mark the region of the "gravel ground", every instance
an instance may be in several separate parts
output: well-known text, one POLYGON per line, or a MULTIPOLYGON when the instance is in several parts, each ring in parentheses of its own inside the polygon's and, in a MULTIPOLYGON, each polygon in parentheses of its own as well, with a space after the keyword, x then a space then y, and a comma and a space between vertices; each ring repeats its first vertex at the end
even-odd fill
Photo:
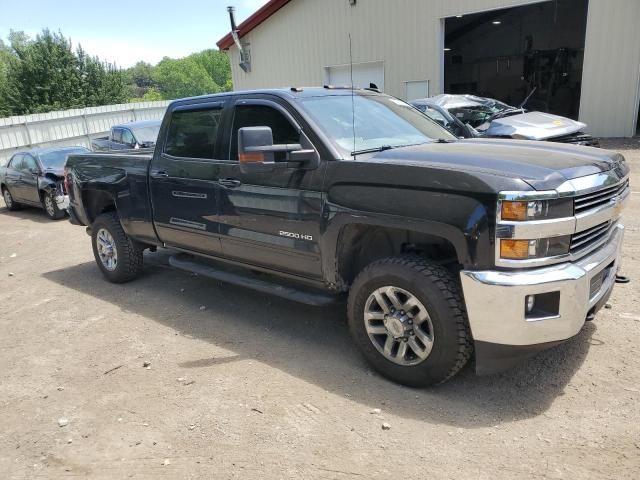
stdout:
POLYGON ((349 341, 344 308, 315 309, 169 269, 166 253, 147 254, 145 276, 122 287, 105 282, 96 268, 85 231, 64 221, 52 222, 34 208, 9 213, 2 204, 0 213, 0 477, 4 479, 41 478, 236 478, 369 479, 408 478, 504 479, 521 478, 640 478, 640 351, 637 340, 640 323, 638 285, 640 274, 640 196, 636 189, 640 182, 640 139, 604 142, 610 148, 623 151, 633 168, 632 199, 626 214, 627 227, 623 271, 634 279, 630 284, 617 286, 610 301, 612 309, 605 309, 573 339, 504 374, 477 378, 469 368, 443 387, 414 391, 391 383, 372 373, 349 341))

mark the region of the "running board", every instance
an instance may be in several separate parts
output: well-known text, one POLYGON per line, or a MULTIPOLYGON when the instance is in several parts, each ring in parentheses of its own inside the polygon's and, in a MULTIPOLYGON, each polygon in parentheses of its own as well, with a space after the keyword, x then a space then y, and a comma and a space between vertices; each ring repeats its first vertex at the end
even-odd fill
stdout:
POLYGON ((338 303, 339 296, 324 292, 298 289, 293 287, 279 284, 258 278, 249 272, 245 273, 234 272, 217 268, 207 262, 199 261, 191 255, 180 253, 169 258, 169 263, 172 267, 235 285, 274 295, 283 298, 308 305, 317 306, 328 306, 338 303))

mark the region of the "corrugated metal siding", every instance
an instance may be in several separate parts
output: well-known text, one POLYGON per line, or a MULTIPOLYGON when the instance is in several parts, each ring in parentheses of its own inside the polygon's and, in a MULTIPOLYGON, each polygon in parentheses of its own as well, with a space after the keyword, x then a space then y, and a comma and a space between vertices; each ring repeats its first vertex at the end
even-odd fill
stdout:
POLYGON ((55 146, 78 145, 89 147, 92 138, 108 134, 112 125, 137 120, 161 119, 170 101, 158 101, 84 108, 30 115, 0 118, 0 166, 17 150, 34 146, 55 146))
MULTIPOLYGON (((442 93, 442 18, 450 16, 541 2, 537 0, 361 0, 352 8, 346 0, 293 0, 241 40, 250 44, 253 71, 247 75, 240 69, 237 48, 230 49, 234 87, 240 89, 319 85, 325 82, 325 67, 349 63, 349 31, 352 37, 353 63, 383 61, 386 92, 402 98, 405 94, 404 81, 429 80, 431 94, 442 93)), ((640 0, 590 0, 585 67, 581 108, 581 119, 590 125, 590 130, 597 135, 631 135, 631 111, 637 94, 640 42, 638 38, 640 19, 640 0), (615 91, 621 99, 618 105, 609 107, 604 97, 608 91, 615 91), (610 110, 610 117, 618 116, 614 121, 606 120, 597 113, 610 110), (620 77, 612 82, 609 72, 615 72, 620 77), (628 102, 626 108, 620 109, 623 102, 628 102), (604 64, 609 65, 607 69, 599 68, 604 64)))
POLYGON ((634 124, 638 114, 638 97, 640 93, 640 0, 590 0, 588 17, 580 111, 580 119, 589 125, 594 133, 600 136, 611 137, 615 136, 624 137, 633 136, 635 132, 634 124))

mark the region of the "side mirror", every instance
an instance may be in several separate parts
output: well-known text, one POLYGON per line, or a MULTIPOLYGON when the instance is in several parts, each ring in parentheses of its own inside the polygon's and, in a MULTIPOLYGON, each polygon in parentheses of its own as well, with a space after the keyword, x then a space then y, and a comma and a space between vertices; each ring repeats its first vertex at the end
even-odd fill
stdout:
POLYGON ((40 173, 39 169, 35 168, 31 167, 33 168, 29 168, 29 172, 34 175, 38 175, 40 173))
POLYGON ((307 169, 316 168, 319 163, 319 155, 302 133, 301 140, 310 147, 305 148, 300 144, 286 144, 274 145, 271 127, 244 127, 238 130, 238 151, 241 173, 263 173, 273 171, 277 168, 303 168, 307 169), (275 162, 275 153, 286 153, 286 162, 275 162))

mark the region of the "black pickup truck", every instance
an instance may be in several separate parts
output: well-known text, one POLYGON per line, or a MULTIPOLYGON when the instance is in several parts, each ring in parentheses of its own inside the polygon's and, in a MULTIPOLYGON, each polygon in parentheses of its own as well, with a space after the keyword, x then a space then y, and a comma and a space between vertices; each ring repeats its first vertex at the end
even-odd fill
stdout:
POLYGON ((459 140, 405 102, 374 91, 322 88, 237 92, 179 100, 169 105, 153 155, 88 154, 69 157, 66 174, 72 223, 88 226, 97 265, 108 280, 121 283, 135 278, 142 269, 144 250, 165 247, 176 251, 170 262, 173 266, 318 306, 348 292, 348 322, 356 344, 377 370, 397 382, 417 387, 442 382, 455 375, 474 354, 477 373, 498 371, 527 356, 576 335, 607 300, 614 285, 624 228, 620 222, 621 206, 629 194, 628 168, 622 155, 600 149, 542 142, 479 139, 459 140))

